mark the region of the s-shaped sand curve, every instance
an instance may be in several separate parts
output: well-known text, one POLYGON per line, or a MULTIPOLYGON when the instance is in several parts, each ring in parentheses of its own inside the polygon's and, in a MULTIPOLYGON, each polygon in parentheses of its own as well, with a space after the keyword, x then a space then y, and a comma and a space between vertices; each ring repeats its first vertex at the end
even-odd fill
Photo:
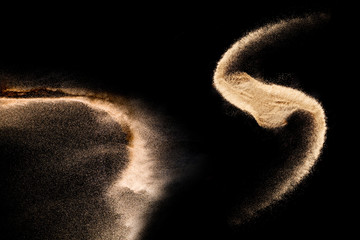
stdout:
POLYGON ((282 180, 270 182, 263 196, 256 196, 256 202, 248 205, 241 213, 242 216, 237 216, 235 222, 239 223, 251 217, 257 212, 269 206, 273 203, 283 198, 284 195, 294 189, 309 173, 319 157, 322 148, 324 144, 326 131, 326 119, 324 111, 319 102, 313 98, 298 90, 288 87, 267 83, 259 79, 254 78, 242 70, 242 69, 249 57, 258 53, 266 47, 270 47, 280 41, 284 41, 288 35, 294 32, 298 32, 304 29, 312 29, 327 19, 326 15, 321 14, 319 15, 311 15, 306 17, 280 21, 274 24, 269 24, 249 33, 238 41, 226 52, 218 63, 214 76, 214 86, 219 91, 223 98, 233 105, 252 116, 261 127, 268 129, 278 129, 287 125, 287 121, 295 112, 305 114, 309 120, 310 130, 306 135, 306 149, 300 149, 301 154, 294 154, 294 156, 289 156, 291 164, 278 171, 282 180))

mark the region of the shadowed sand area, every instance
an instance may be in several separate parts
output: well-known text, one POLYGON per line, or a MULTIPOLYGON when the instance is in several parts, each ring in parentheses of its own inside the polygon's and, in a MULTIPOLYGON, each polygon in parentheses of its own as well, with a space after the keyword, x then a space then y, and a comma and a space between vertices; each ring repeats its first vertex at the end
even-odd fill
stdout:
POLYGON ((120 216, 114 213, 105 195, 108 189, 125 167, 127 162, 127 138, 120 125, 112 119, 105 111, 95 110, 80 102, 70 100, 54 102, 34 102, 0 110, 0 129, 1 213, 1 235, 7 235, 7 239, 99 239, 104 232, 109 232, 115 225, 120 216))

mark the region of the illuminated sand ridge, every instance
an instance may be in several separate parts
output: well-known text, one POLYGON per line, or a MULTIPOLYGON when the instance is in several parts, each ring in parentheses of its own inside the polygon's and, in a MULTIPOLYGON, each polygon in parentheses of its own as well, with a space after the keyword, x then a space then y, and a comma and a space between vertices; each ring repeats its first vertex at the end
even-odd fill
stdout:
MULTIPOLYGON (((12 89, 2 90, 0 98, 0 112, 11 109, 21 108, 31 104, 60 103, 79 103, 84 104, 90 108, 99 111, 106 112, 108 116, 99 119, 99 121, 115 121, 120 125, 127 135, 129 143, 127 147, 128 153, 128 162, 124 170, 119 173, 116 179, 107 190, 104 196, 113 212, 119 216, 116 223, 110 223, 116 227, 104 226, 104 231, 96 235, 91 239, 116 239, 131 240, 138 239, 145 223, 145 218, 151 211, 151 205, 163 197, 164 189, 169 181, 174 178, 175 174, 170 170, 171 166, 162 164, 160 156, 169 143, 169 140, 162 136, 159 126, 160 119, 152 115, 141 107, 139 103, 108 94, 96 94, 85 90, 65 89, 49 89, 27 90, 14 88, 12 89)), ((11 126, 12 123, 7 121, 7 119, 0 120, 0 128, 11 126)))
POLYGON ((327 19, 326 15, 321 14, 319 15, 312 15, 302 18, 296 18, 267 25, 249 33, 245 36, 233 44, 222 57, 217 66, 214 76, 214 85, 224 99, 233 105, 252 116, 261 127, 268 129, 279 129, 287 125, 287 120, 295 113, 304 116, 308 119, 309 131, 306 135, 306 149, 300 149, 300 153, 289 157, 289 162, 284 164, 283 169, 279 169, 277 175, 274 179, 281 178, 281 181, 269 180, 268 187, 260 192, 253 201, 248 203, 241 212, 242 216, 237 216, 234 221, 240 223, 275 202, 283 198, 284 195, 294 189, 311 170, 319 156, 325 140, 326 128, 326 119, 324 111, 319 102, 313 98, 298 90, 289 87, 268 83, 259 78, 252 77, 248 73, 244 72, 243 67, 249 59, 259 53, 265 48, 270 47, 280 41, 286 41, 288 35, 308 29, 312 30, 327 19))

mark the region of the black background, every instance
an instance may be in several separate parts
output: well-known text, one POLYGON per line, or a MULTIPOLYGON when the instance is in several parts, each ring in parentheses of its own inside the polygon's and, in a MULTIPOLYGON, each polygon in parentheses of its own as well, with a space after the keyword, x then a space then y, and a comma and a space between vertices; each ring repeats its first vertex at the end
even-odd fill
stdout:
POLYGON ((339 234, 343 236, 352 230, 349 223, 351 191, 347 191, 345 178, 350 165, 343 149, 347 140, 343 126, 345 88, 339 84, 344 76, 343 70, 345 58, 341 55, 344 47, 344 25, 338 4, 322 3, 280 4, 255 2, 251 4, 240 2, 226 4, 208 3, 201 6, 175 4, 169 5, 136 3, 129 5, 99 6, 95 4, 79 6, 66 5, 40 6, 25 6, 2 10, 0 49, 0 69, 2 73, 47 78, 50 82, 53 75, 65 79, 76 79, 82 86, 109 91, 122 95, 141 99, 161 114, 170 115, 195 140, 196 144, 191 144, 192 152, 204 155, 207 163, 197 177, 179 191, 173 194, 156 214, 147 232, 146 239, 254 239, 262 237, 291 238, 299 236, 331 236, 339 234), (286 199, 251 222, 239 227, 229 227, 227 219, 235 204, 233 198, 250 188, 252 184, 240 187, 232 180, 237 173, 237 169, 256 168, 253 162, 271 161, 281 154, 271 134, 260 129, 255 121, 223 101, 212 85, 213 72, 220 57, 233 42, 246 33, 271 21, 318 11, 330 12, 332 18, 328 27, 310 40, 302 39, 263 62, 262 71, 267 79, 298 88, 320 100, 325 108, 328 119, 327 141, 322 155, 312 174, 286 199))

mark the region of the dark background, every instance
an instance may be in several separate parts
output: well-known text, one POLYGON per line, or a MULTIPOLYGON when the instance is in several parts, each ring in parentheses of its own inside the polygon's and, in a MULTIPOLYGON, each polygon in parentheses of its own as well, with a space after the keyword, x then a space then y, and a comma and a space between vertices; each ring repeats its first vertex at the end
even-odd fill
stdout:
POLYGON ((324 3, 279 4, 255 2, 251 4, 240 2, 219 5, 215 3, 198 6, 176 4, 166 5, 141 4, 105 6, 92 5, 74 6, 68 5, 38 6, 25 6, 2 10, 0 49, 0 69, 3 73, 43 78, 52 83, 76 79, 79 84, 91 88, 110 91, 125 96, 140 98, 159 113, 171 116, 196 141, 190 146, 192 152, 204 155, 206 162, 198 176, 172 194, 156 213, 146 234, 147 239, 254 239, 262 237, 291 238, 295 236, 325 236, 343 235, 352 232, 349 222, 352 206, 348 201, 352 193, 345 188, 347 172, 351 165, 344 153, 346 138, 343 128, 344 103, 346 95, 344 86, 339 84, 344 76, 344 37, 344 21, 340 4, 324 3), (220 57, 234 41, 248 32, 269 22, 280 19, 324 10, 332 15, 329 25, 318 33, 283 48, 263 60, 260 70, 266 78, 279 83, 298 88, 320 100, 326 111, 329 129, 323 153, 312 174, 287 198, 249 223, 238 227, 230 227, 227 221, 238 199, 258 183, 251 176, 266 171, 266 163, 283 156, 272 134, 259 128, 254 120, 223 101, 212 85, 213 72, 220 57), (256 182, 239 185, 237 177, 240 173, 256 182))

